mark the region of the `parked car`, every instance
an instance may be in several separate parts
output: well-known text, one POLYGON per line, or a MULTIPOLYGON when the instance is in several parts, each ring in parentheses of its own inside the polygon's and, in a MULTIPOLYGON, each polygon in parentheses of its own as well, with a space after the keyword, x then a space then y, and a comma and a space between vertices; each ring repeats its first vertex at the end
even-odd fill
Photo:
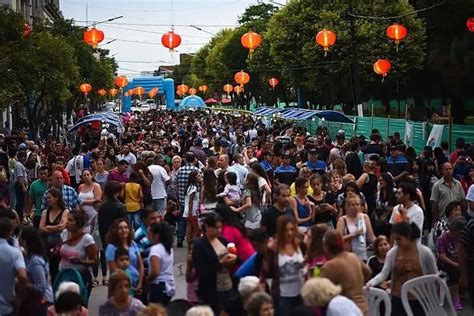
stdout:
POLYGON ((151 110, 152 109, 156 109, 157 107, 156 102, 155 104, 155 100, 151 99, 147 99, 146 102, 146 104, 148 104, 151 110))

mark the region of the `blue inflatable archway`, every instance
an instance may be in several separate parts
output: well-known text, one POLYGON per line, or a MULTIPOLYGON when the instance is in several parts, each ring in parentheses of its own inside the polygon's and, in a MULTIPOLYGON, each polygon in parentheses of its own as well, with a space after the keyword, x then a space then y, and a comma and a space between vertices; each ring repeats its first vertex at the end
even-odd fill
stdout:
MULTIPOLYGON (((135 78, 129 82, 128 86, 124 88, 124 93, 137 87, 143 87, 147 93, 154 88, 158 88, 158 96, 164 96, 166 101, 166 105, 167 109, 172 110, 176 110, 175 101, 175 93, 174 80, 170 78, 165 78, 161 76, 151 77, 139 77, 135 78)), ((122 112, 131 112, 131 96, 129 97, 122 95, 122 112)), ((144 100, 147 98, 145 93, 144 100)))

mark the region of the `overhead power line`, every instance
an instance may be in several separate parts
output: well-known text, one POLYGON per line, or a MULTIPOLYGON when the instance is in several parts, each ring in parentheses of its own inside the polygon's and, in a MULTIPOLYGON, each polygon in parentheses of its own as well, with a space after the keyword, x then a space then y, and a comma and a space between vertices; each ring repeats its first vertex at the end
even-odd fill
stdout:
MULTIPOLYGON (((110 25, 117 25, 132 26, 153 27, 171 27, 171 23, 166 24, 144 23, 135 23, 115 22, 107 22, 101 24, 110 25)), ((192 28, 195 26, 206 28, 214 28, 237 27, 240 25, 236 24, 223 24, 219 25, 213 24, 174 24, 174 26, 183 27, 188 27, 192 28)), ((91 23, 91 21, 78 20, 74 20, 75 22, 82 23, 91 23)))
POLYGON ((403 18, 408 16, 415 15, 421 12, 427 11, 447 3, 447 0, 444 0, 440 2, 435 4, 428 7, 413 11, 413 12, 402 15, 386 17, 376 16, 372 16, 360 15, 349 12, 348 15, 355 18, 365 19, 380 20, 394 20, 403 18))

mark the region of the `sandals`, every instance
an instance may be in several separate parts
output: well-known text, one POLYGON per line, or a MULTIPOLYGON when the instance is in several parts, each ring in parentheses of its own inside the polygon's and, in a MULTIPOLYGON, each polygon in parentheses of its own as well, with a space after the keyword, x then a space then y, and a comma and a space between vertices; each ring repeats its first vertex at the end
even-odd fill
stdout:
POLYGON ((102 282, 103 287, 104 286, 108 286, 109 283, 108 280, 104 279, 102 282))
POLYGON ((92 284, 93 289, 94 288, 98 286, 99 286, 99 281, 98 280, 94 280, 92 284))

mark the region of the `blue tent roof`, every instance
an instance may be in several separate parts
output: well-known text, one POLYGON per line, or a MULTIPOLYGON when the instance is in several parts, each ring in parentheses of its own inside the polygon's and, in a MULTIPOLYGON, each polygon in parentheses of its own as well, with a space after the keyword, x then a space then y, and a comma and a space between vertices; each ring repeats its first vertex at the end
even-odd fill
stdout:
POLYGON ((327 110, 325 111, 320 111, 316 114, 319 118, 323 118, 327 121, 337 122, 346 123, 354 123, 349 117, 342 113, 337 111, 327 110))
POLYGON ((193 107, 206 107, 206 105, 204 101, 201 97, 193 95, 186 97, 181 101, 180 106, 181 109, 193 107))
POLYGON ((270 107, 259 107, 254 113, 254 115, 264 116, 268 116, 272 115, 276 113, 280 113, 280 118, 284 119, 299 120, 306 120, 316 116, 322 119, 323 118, 327 121, 346 123, 354 123, 351 119, 344 114, 340 112, 334 111, 322 111, 312 110, 297 108, 286 108, 282 109, 270 107))
POLYGON ((70 133, 77 129, 81 126, 92 122, 98 121, 106 123, 113 126, 117 128, 123 128, 123 125, 120 116, 111 112, 99 112, 97 113, 91 114, 83 117, 77 121, 71 129, 69 129, 67 133, 70 133))
POLYGON ((275 114, 273 113, 277 113, 281 110, 279 108, 265 107, 258 107, 254 113, 254 115, 263 116, 269 116, 275 114))

